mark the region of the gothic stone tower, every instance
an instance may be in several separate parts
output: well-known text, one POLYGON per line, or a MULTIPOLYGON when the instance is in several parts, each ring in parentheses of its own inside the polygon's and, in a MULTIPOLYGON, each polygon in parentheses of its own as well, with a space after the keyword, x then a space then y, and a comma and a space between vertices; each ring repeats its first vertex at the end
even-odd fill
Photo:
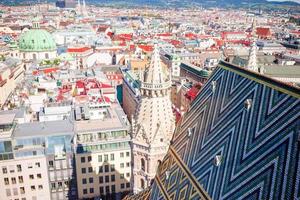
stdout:
POLYGON ((133 190, 135 194, 150 185, 152 179, 154 178, 158 164, 163 158, 167 151, 174 130, 175 124, 170 97, 170 93, 171 83, 170 74, 164 71, 162 67, 159 53, 159 49, 156 44, 155 47, 150 64, 141 78, 141 99, 132 122, 132 140, 133 170, 133 190))

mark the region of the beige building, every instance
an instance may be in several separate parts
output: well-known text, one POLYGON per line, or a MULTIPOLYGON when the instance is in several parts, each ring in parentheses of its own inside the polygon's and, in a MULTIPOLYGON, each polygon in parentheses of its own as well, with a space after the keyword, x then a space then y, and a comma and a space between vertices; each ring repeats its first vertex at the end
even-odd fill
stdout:
POLYGON ((175 124, 174 116, 172 110, 172 106, 170 98, 171 82, 170 75, 165 71, 161 65, 159 49, 156 45, 155 47, 150 64, 147 68, 144 74, 141 78, 141 98, 132 123, 132 136, 133 168, 133 191, 135 194, 151 184, 151 180, 154 178, 159 161, 161 161, 167 151, 173 132, 175 124))
POLYGON ((15 89, 18 83, 23 79, 24 73, 24 69, 20 60, 11 58, 7 58, 4 62, 0 63, 0 109, 4 104, 9 96, 15 89))
POLYGON ((129 124, 127 118, 119 104, 114 103, 110 105, 94 107, 95 109, 103 114, 96 117, 96 114, 93 114, 93 119, 90 119, 91 113, 94 113, 93 108, 84 106, 77 109, 81 110, 85 113, 85 118, 76 121, 75 127, 77 136, 76 155, 75 154, 77 177, 78 199, 99 197, 109 199, 120 199, 129 193, 131 186, 130 182, 131 178, 131 154, 130 145, 129 124))

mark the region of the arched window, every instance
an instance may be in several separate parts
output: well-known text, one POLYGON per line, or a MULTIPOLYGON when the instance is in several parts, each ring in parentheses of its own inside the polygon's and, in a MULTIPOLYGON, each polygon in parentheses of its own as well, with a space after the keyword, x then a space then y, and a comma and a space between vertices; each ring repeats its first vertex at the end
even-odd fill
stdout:
POLYGON ((145 161, 142 157, 141 162, 141 167, 142 171, 145 171, 145 161))
POLYGON ((139 180, 141 181, 141 188, 144 189, 145 187, 145 183, 144 179, 139 180))

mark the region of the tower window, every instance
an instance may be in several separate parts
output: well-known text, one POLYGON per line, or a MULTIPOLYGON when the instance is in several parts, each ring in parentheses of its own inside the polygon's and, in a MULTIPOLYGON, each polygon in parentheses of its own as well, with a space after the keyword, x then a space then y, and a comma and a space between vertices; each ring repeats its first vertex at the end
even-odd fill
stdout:
POLYGON ((142 157, 141 162, 141 170, 144 171, 145 171, 145 161, 142 157))

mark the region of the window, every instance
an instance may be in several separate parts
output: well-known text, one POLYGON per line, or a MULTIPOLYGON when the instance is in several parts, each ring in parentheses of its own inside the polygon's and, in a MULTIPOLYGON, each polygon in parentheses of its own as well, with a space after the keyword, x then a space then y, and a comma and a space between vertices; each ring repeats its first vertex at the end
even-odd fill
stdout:
POLYGON ((93 178, 91 176, 89 179, 89 183, 93 183, 93 178))
POLYGON ((40 168, 40 164, 41 163, 37 162, 35 164, 36 167, 40 168))
POLYGON ((114 172, 115 170, 115 165, 113 163, 111 166, 111 172, 114 172))
POLYGON ((19 183, 23 183, 23 176, 20 176, 18 177, 19 183))
POLYGON ((18 195, 18 189, 17 188, 13 188, 13 193, 14 195, 18 195))
POLYGON ((120 179, 124 179, 124 174, 120 174, 120 179))
POLYGON ((102 162, 102 155, 98 155, 98 162, 102 162))
POLYGON ((12 184, 16 184, 16 178, 14 177, 12 178, 11 179, 12 184))
POLYGON ((31 186, 31 191, 35 191, 36 190, 35 186, 31 186))
POLYGON ((53 167, 54 165, 53 161, 49 161, 48 164, 49 162, 49 167, 53 167))
POLYGON ((20 192, 21 194, 25 194, 25 188, 24 187, 20 187, 20 192))
POLYGON ((114 193, 115 193, 116 189, 115 191, 115 185, 111 185, 111 192, 114 193))
POLYGON ((121 185, 121 189, 124 189, 125 188, 125 184, 123 182, 121 185))
POLYGON ((90 156, 88 156, 88 162, 91 162, 92 161, 92 157, 90 156))
POLYGON ((109 183, 109 176, 105 176, 105 182, 108 183, 109 183))
POLYGON ((103 187, 99 187, 100 193, 100 195, 104 193, 104 191, 103 187))
POLYGON ((141 184, 141 188, 143 188, 144 190, 145 184, 144 179, 140 179, 141 184))
POLYGON ((99 178, 99 183, 103 183, 103 177, 101 175, 99 178))
POLYGON ((126 188, 130 188, 130 183, 126 183, 126 188))
POLYGON ((64 186, 65 188, 69 188, 69 181, 64 181, 64 186))
POLYGON ((83 194, 87 194, 87 189, 83 189, 83 194))
POLYGON ((124 168, 124 163, 120 163, 120 168, 124 168))
POLYGON ((55 190, 56 188, 56 183, 51 183, 51 190, 55 190))
POLYGON ((83 178, 82 180, 82 184, 86 184, 87 182, 86 178, 83 178))
POLYGON ((6 189, 6 196, 11 196, 11 190, 10 189, 6 189))
POLYGON ((90 188, 90 193, 94 193, 94 188, 90 188))
POLYGON ((103 173, 103 166, 99 166, 99 173, 103 173))
POLYGON ((141 170, 144 171, 145 171, 145 161, 142 157, 141 162, 141 170))
POLYGON ((107 162, 108 160, 108 155, 106 153, 104 156, 104 162, 107 162))
POLYGON ((58 188, 61 189, 62 187, 62 182, 58 182, 58 188))
POLYGON ((81 168, 82 175, 83 174, 87 173, 86 172, 86 168, 81 168))
POLYGON ((34 179, 34 175, 29 175, 29 177, 31 180, 34 179))
POLYGON ((126 164, 126 167, 130 167, 130 163, 128 161, 126 164))
POLYGON ((22 169, 21 165, 17 165, 17 172, 21 172, 22 170, 22 169))
POLYGON ((4 167, 2 169, 3 174, 7 174, 7 169, 8 168, 4 167))
POLYGON ((114 154, 110 154, 110 160, 113 161, 114 161, 114 154))
POLYGON ((107 194, 108 193, 110 192, 109 187, 109 186, 104 187, 107 189, 105 189, 107 194))
POLYGON ((130 156, 130 152, 126 152, 126 157, 129 157, 130 156))
POLYGON ((40 179, 42 178, 42 175, 41 174, 37 174, 37 178, 40 179))
POLYGON ((124 152, 120 153, 120 157, 123 158, 124 157, 124 153, 122 153, 124 152))
POLYGON ((92 167, 88 167, 88 172, 91 173, 93 172, 93 168, 92 167))
POLYGON ((85 157, 81 157, 81 163, 85 163, 85 157))
POLYGON ((109 172, 109 165, 105 165, 104 168, 105 166, 105 172, 109 172))
POLYGON ((5 185, 9 185, 9 178, 4 178, 4 181, 5 185))
POLYGON ((130 177, 130 173, 126 173, 126 177, 130 177))
POLYGON ((43 189, 43 185, 38 185, 38 189, 41 190, 43 189))
POLYGON ((111 182, 115 182, 115 175, 111 175, 111 182))

